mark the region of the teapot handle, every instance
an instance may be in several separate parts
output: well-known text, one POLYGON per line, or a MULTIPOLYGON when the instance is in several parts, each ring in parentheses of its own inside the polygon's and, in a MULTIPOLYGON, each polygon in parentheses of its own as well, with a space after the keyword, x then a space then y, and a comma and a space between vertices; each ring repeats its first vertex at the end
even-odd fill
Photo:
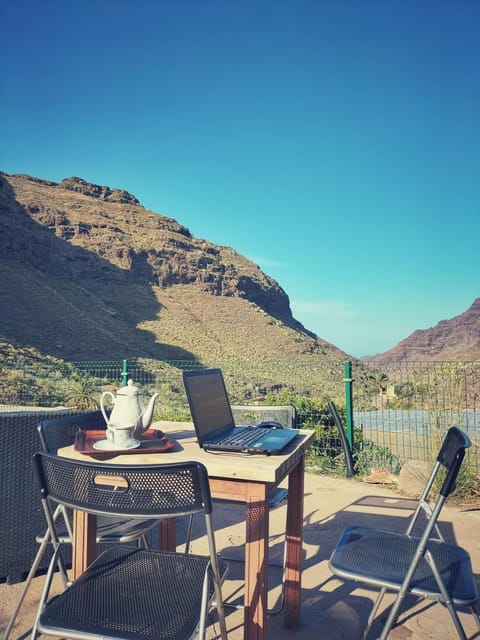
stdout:
POLYGON ((100 404, 100 408, 104 418, 106 424, 107 426, 109 421, 104 407, 104 397, 108 395, 111 399, 113 405, 115 401, 115 397, 114 394, 110 391, 104 391, 101 395, 100 404))

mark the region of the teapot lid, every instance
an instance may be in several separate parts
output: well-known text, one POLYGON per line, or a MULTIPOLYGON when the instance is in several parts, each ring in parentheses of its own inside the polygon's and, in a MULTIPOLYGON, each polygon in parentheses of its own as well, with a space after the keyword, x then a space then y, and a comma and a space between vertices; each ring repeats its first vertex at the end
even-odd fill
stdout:
POLYGON ((117 395, 127 396, 128 397, 132 397, 140 394, 141 393, 141 389, 137 386, 134 385, 133 380, 129 379, 126 386, 123 387, 117 391, 117 395))

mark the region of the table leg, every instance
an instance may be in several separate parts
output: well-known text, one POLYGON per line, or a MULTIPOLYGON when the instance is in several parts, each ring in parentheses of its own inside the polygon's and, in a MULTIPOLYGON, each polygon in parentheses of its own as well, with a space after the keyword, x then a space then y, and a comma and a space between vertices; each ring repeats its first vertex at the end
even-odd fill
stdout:
POLYGON ((159 548, 168 551, 176 551, 176 518, 167 518, 161 520, 159 524, 159 548))
POLYGON ((304 483, 304 457, 302 457, 298 464, 291 472, 289 476, 286 531, 286 561, 285 584, 285 600, 284 623, 287 628, 294 628, 300 623, 301 581, 301 574, 303 531, 304 483))
POLYGON ((245 594, 244 631, 246 640, 266 640, 267 636, 267 564, 268 546, 269 514, 267 490, 267 485, 259 483, 249 483, 246 492, 246 538, 245 561, 245 594))
POLYGON ((96 516, 82 511, 74 510, 73 515, 73 528, 74 536, 72 554, 72 571, 73 579, 77 579, 86 569, 96 557, 96 528, 97 520, 96 516))

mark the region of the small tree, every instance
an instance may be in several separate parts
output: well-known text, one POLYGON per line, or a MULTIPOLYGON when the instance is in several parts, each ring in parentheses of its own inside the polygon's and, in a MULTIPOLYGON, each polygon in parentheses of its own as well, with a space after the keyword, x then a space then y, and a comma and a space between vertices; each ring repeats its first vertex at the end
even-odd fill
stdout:
POLYGON ((79 377, 71 380, 67 383, 66 396, 68 407, 78 410, 82 410, 97 409, 99 405, 98 389, 92 379, 80 375, 79 377))

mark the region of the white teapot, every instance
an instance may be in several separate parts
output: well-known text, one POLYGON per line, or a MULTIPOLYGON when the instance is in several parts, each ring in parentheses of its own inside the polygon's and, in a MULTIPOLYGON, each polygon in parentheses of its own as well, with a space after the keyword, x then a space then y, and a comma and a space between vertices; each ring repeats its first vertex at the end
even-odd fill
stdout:
POLYGON ((128 380, 127 386, 121 388, 117 391, 116 396, 110 391, 106 391, 102 393, 100 401, 100 407, 104 418, 110 430, 119 427, 135 426, 133 437, 137 437, 149 428, 152 422, 154 405, 156 398, 159 394, 155 393, 150 399, 148 406, 144 408, 143 395, 141 389, 133 384, 133 380, 128 380), (104 398, 109 396, 113 404, 113 408, 109 419, 107 416, 104 405, 104 398))

